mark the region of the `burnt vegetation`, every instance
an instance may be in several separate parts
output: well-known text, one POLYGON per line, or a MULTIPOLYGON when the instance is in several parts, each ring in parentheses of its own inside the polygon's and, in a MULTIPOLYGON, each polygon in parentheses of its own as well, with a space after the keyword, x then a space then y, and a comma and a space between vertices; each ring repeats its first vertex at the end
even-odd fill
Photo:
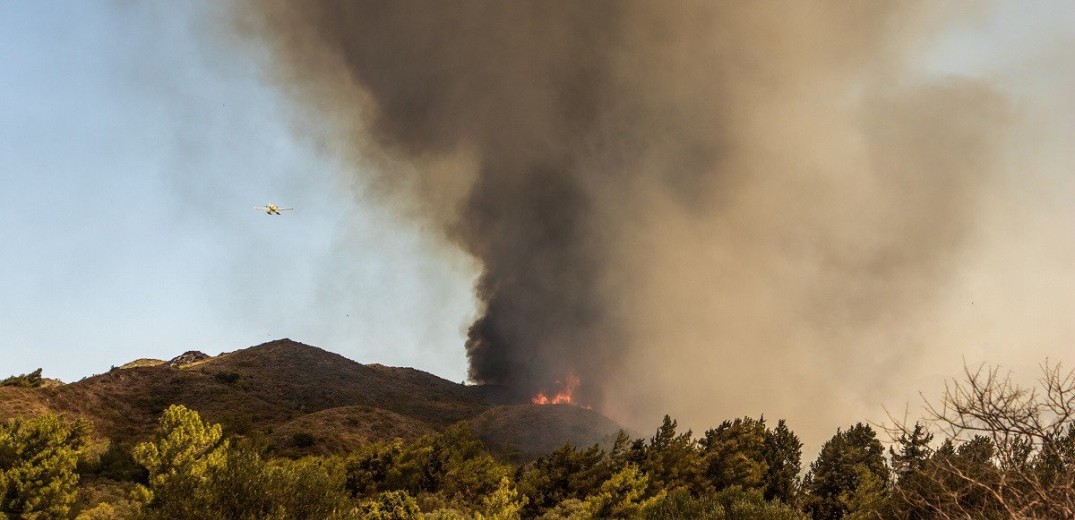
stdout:
MULTIPOLYGON (((686 431, 668 415, 650 435, 638 436, 620 430, 590 444, 567 442, 539 449, 521 444, 550 442, 546 437, 515 436, 512 447, 483 440, 502 405, 486 405, 478 420, 459 420, 440 427, 382 409, 355 405, 309 412, 302 421, 244 416, 247 428, 231 430, 223 419, 240 417, 238 409, 225 414, 211 401, 164 405, 146 427, 119 428, 81 409, 2 408, 7 419, 0 426, 0 518, 139 518, 200 519, 457 518, 792 519, 1073 518, 1075 505, 1075 373, 1046 364, 1036 387, 1023 387, 995 366, 969 369, 936 400, 926 402, 925 415, 914 423, 893 420, 883 427, 860 422, 837 430, 812 462, 802 461, 802 443, 786 421, 747 417, 727 420, 703 432, 686 431)), ((309 366, 334 358, 311 347, 275 342, 268 349, 231 353, 232 366, 213 358, 188 368, 154 367, 129 370, 164 370, 168 386, 210 382, 237 392, 231 373, 253 388, 265 383, 257 368, 259 355, 294 358, 309 366)), ((573 406, 514 405, 527 412, 502 415, 519 430, 534 429, 554 415, 532 415, 532 410, 589 411, 573 406)), ((419 372, 379 367, 413 383, 425 377, 419 372)), ((23 387, 0 391, 0 405, 27 394, 23 387)), ((59 388, 33 390, 65 403, 59 388)), ((423 407, 417 393, 409 406, 423 407)))

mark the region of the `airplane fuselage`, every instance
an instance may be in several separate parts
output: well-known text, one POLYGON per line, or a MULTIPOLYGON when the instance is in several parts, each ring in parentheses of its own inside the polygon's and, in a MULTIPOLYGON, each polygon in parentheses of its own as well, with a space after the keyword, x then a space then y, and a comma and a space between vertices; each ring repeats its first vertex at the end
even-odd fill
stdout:
POLYGON ((281 208, 274 204, 268 204, 264 206, 259 206, 255 208, 265 211, 268 215, 282 215, 281 211, 290 211, 292 208, 281 208))

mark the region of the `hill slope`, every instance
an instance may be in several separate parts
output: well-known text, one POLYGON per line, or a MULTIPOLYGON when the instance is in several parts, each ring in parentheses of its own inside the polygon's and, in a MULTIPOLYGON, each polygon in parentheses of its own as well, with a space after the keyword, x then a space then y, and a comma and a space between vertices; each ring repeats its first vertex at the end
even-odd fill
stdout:
POLYGON ((222 423, 230 433, 259 435, 268 441, 271 449, 291 455, 343 452, 369 440, 413 439, 465 420, 490 447, 534 456, 569 441, 584 445, 596 442, 618 430, 617 424, 593 411, 567 406, 505 405, 501 392, 458 384, 415 369, 361 364, 333 353, 286 338, 216 356, 183 363, 160 362, 136 363, 73 383, 51 388, 0 388, 0 419, 21 415, 34 415, 50 411, 89 420, 99 434, 122 441, 144 439, 152 430, 160 413, 170 404, 182 404, 196 410, 212 421, 222 423))

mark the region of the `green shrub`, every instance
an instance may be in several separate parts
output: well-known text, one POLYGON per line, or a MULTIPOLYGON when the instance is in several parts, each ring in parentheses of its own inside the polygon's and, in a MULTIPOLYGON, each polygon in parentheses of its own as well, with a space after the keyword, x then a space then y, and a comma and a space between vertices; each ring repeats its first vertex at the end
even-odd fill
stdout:
POLYGON ((644 517, 648 520, 690 520, 703 518, 708 519, 723 519, 725 515, 724 509, 718 501, 711 497, 703 497, 699 498, 693 497, 687 489, 680 488, 652 504, 646 509, 644 517))
POLYGON ((29 388, 36 388, 40 387, 43 381, 42 376, 42 369, 40 368, 30 373, 9 377, 0 381, 0 386, 5 386, 29 388))
POLYGON ((299 432, 292 435, 291 442, 292 446, 299 448, 307 448, 313 446, 316 441, 315 437, 311 434, 307 432, 299 432))
POLYGON ((78 499, 74 507, 78 513, 74 520, 124 520, 138 518, 141 512, 141 503, 132 499, 132 492, 136 484, 128 482, 118 482, 107 479, 98 478, 81 480, 78 490, 78 499))
POLYGON ((723 520, 752 520, 756 519, 777 520, 809 520, 806 515, 778 501, 766 501, 762 491, 757 489, 745 490, 737 486, 733 486, 722 491, 713 496, 713 500, 721 505, 725 513, 723 520))
POLYGON ((364 520, 417 520, 422 518, 422 514, 413 496, 404 491, 389 491, 379 494, 372 499, 361 502, 359 509, 364 520))
POLYGON ((83 476, 99 477, 121 482, 138 482, 144 484, 148 482, 148 473, 145 468, 135 461, 132 455, 133 447, 129 444, 112 441, 94 444, 88 451, 93 453, 85 453, 79 462, 78 472, 83 476))
POLYGON ((213 375, 213 378, 222 383, 226 384, 230 386, 236 386, 241 377, 240 374, 233 372, 218 372, 213 375))

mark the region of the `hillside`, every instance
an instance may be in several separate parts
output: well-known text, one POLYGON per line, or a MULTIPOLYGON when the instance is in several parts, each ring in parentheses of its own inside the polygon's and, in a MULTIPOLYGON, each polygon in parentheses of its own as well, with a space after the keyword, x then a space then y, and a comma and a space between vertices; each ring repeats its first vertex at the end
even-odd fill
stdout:
POLYGON ((622 429, 615 422, 600 414, 585 408, 569 405, 544 405, 524 404, 495 406, 476 416, 467 420, 472 430, 493 451, 517 453, 523 459, 533 458, 552 451, 566 442, 579 446, 589 446, 595 444, 610 444, 614 433, 622 429))
POLYGON ((411 439, 441 430, 460 421, 467 421, 477 436, 495 450, 529 457, 546 452, 563 443, 592 444, 616 432, 619 426, 598 413, 580 407, 506 404, 503 389, 466 386, 411 368, 364 365, 325 350, 286 339, 282 339, 212 357, 191 351, 172 361, 139 360, 109 372, 69 384, 48 388, 0 388, 0 419, 51 412, 89 419, 98 434, 120 440, 135 441, 150 434, 159 414, 170 404, 179 403, 199 411, 209 420, 222 423, 228 432, 265 438, 271 450, 292 456, 344 452, 370 440, 411 439))

